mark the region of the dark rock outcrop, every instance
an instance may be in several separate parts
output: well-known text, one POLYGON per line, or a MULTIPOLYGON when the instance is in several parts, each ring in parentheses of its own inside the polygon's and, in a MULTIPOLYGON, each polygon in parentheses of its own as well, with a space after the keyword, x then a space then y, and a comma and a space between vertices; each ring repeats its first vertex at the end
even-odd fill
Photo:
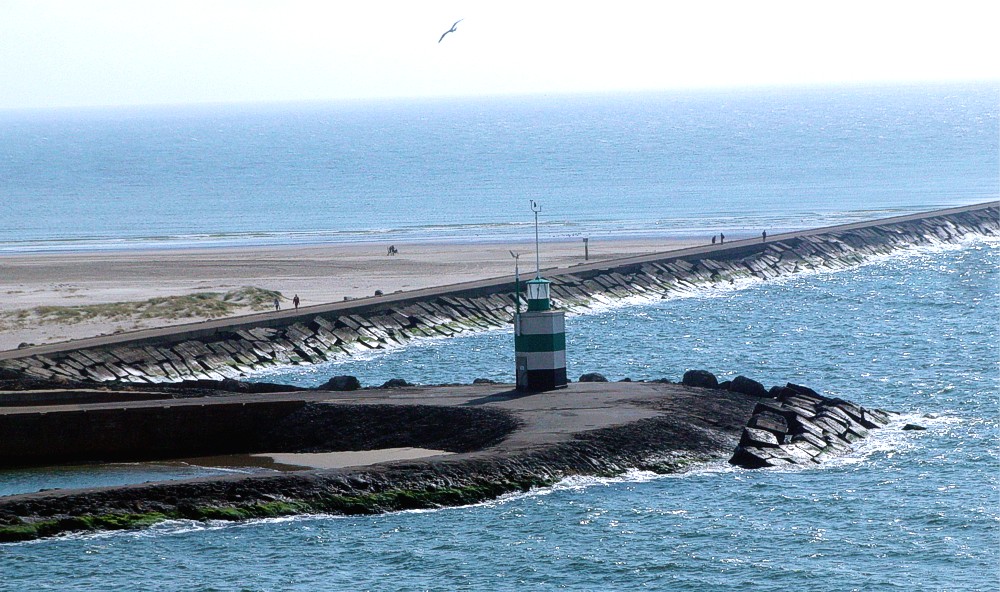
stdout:
POLYGON ((869 410, 841 399, 824 397, 807 387, 790 383, 782 387, 765 391, 765 395, 778 394, 777 400, 763 400, 755 407, 744 431, 738 447, 730 460, 732 464, 752 469, 793 464, 819 463, 823 459, 848 451, 852 443, 866 436, 869 430, 884 426, 889 420, 889 413, 879 410, 869 410))
POLYGON ((727 390, 760 398, 768 397, 768 390, 758 381, 740 375, 734 378, 728 386, 727 390))
POLYGON ((717 378, 714 374, 706 370, 689 370, 684 373, 681 384, 687 386, 716 389, 719 385, 717 378))
POLYGON ((389 380, 382 384, 380 388, 385 389, 398 388, 408 387, 415 386, 404 379, 400 378, 394 378, 389 380))
POLYGON ((745 427, 740 442, 740 447, 779 448, 779 443, 775 435, 770 431, 747 427, 745 427))
POLYGON ((594 372, 592 373, 586 373, 580 376, 577 382, 608 382, 608 379, 603 375, 599 373, 594 372))
POLYGON ((782 444, 789 430, 788 422, 787 418, 783 415, 765 408, 755 409, 755 413, 747 423, 747 427, 756 429, 765 430, 773 434, 776 439, 778 444, 782 444))
POLYGON ((360 381, 356 377, 347 375, 338 375, 340 376, 335 376, 319 387, 318 390, 343 391, 351 391, 360 389, 361 387, 360 381))

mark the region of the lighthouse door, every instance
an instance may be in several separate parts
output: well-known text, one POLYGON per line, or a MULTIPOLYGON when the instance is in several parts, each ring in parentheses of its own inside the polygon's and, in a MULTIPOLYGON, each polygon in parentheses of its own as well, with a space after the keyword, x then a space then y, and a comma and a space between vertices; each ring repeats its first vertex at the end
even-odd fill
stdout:
POLYGON ((528 387, 527 356, 516 356, 516 386, 518 390, 526 390, 528 387))

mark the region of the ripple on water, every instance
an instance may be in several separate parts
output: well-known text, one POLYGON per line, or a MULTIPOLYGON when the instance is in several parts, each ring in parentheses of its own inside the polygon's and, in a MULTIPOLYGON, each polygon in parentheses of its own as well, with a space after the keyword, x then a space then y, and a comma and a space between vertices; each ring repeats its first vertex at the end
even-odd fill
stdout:
MULTIPOLYGON (((772 384, 791 379, 868 406, 897 410, 903 415, 840 460, 815 469, 745 471, 719 462, 675 477, 632 473, 617 479, 569 479, 551 487, 464 508, 360 517, 311 516, 243 523, 166 523, 139 533, 106 533, 0 546, 0 590, 40 589, 87 590, 112 588, 293 590, 572 589, 766 590, 800 588, 822 591, 903 589, 972 591, 994 588, 1000 556, 995 542, 1000 523, 1000 472, 997 377, 997 281, 999 244, 989 243, 971 248, 933 252, 844 271, 755 286, 717 298, 692 297, 571 318, 573 374, 596 370, 613 378, 679 378, 686 368, 700 367, 725 375, 738 372, 772 384), (924 425, 927 431, 902 431, 905 422, 924 425), (635 363, 623 369, 620 354, 626 350, 635 363)), ((397 375, 412 380, 411 367, 439 368, 428 382, 468 382, 473 375, 508 374, 509 335, 496 332, 399 350, 335 368, 375 385, 397 375)))

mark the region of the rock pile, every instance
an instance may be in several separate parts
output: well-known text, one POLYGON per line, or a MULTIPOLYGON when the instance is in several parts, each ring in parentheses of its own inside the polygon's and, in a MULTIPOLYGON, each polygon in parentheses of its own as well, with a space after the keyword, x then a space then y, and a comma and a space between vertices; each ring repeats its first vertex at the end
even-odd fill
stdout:
POLYGON ((718 381, 714 374, 705 370, 689 370, 684 373, 681 383, 686 386, 715 389, 720 387, 718 381))
POLYGON ((735 392, 760 399, 754 408, 741 436, 739 443, 729 463, 751 469, 796 464, 819 463, 825 459, 848 452, 853 443, 867 436, 870 430, 885 426, 890 420, 890 412, 865 408, 843 399, 826 397, 807 387, 791 383, 766 389, 760 382, 740 375, 730 381, 719 382, 714 374, 705 370, 688 370, 683 376, 682 385, 735 392))
POLYGON ((729 463, 751 469, 786 465, 820 463, 823 459, 849 452, 851 444, 867 436, 870 430, 885 426, 889 421, 889 413, 881 410, 870 410, 845 400, 825 397, 806 387, 789 383, 783 387, 775 387, 767 394, 775 399, 763 399, 755 407, 742 435, 739 445, 729 463))

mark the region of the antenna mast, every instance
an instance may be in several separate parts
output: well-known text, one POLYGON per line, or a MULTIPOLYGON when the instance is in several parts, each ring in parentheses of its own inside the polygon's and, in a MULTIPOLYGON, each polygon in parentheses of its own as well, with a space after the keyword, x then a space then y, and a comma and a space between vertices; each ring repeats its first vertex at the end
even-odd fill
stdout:
POLYGON ((531 200, 531 208, 534 214, 535 229, 536 257, 536 278, 540 278, 539 238, 538 223, 538 214, 541 210, 541 207, 533 200, 531 200))

